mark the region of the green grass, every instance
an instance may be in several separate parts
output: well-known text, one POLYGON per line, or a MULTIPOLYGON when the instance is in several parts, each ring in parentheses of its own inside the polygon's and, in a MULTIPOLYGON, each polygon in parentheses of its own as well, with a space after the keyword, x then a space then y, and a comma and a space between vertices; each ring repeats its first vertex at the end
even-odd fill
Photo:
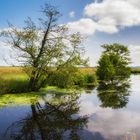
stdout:
POLYGON ((29 80, 28 81, 28 76, 26 74, 22 69, 22 67, 0 67, 0 87, 1 91, 0 89, 0 94, 7 93, 25 92, 26 92, 29 80))
MULTIPOLYGON (((0 104, 0 108, 2 108, 8 106, 13 106, 17 105, 21 106, 25 105, 29 105, 33 103, 36 103, 41 97, 47 95, 45 94, 57 93, 58 95, 67 94, 72 94, 81 92, 83 89, 76 86, 72 88, 59 88, 55 86, 47 86, 44 88, 40 89, 40 91, 38 92, 29 92, 31 93, 26 92, 27 87, 29 82, 28 77, 24 71, 22 71, 21 67, 0 67, 0 104)), ((82 68, 81 71, 82 74, 91 73, 95 73, 95 70, 91 68, 88 71, 88 68, 82 68)))
MULTIPOLYGON (((20 93, 24 92, 24 93, 28 91, 28 87, 29 81, 28 77, 24 71, 23 72, 22 67, 0 67, 0 94, 15 93, 20 93)), ((48 92, 57 92, 55 91, 60 92, 71 93, 76 91, 75 87, 70 89, 71 88, 67 89, 64 89, 66 88, 62 89, 57 87, 47 87, 42 90, 45 90, 46 92, 50 91, 48 92)), ((80 73, 80 75, 95 74, 96 69, 94 68, 79 68, 78 73, 80 73)))

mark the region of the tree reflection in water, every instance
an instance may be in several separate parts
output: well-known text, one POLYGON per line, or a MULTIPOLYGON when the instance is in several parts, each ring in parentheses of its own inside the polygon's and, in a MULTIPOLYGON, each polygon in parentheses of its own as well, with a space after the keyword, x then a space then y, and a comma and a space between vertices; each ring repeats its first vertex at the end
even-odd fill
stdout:
POLYGON ((31 111, 26 117, 21 120, 14 123, 8 128, 6 133, 7 135, 9 134, 11 139, 16 140, 60 140, 64 138, 72 140, 76 140, 80 139, 80 135, 77 133, 81 130, 86 126, 87 120, 87 116, 81 117, 78 114, 79 109, 79 105, 78 101, 79 95, 69 95, 65 96, 65 95, 57 97, 55 96, 57 95, 51 95, 54 97, 49 98, 49 102, 48 102, 46 97, 42 98, 43 104, 43 105, 38 102, 34 103, 31 104, 31 111))
POLYGON ((128 102, 129 98, 130 90, 129 92, 130 84, 129 82, 121 82, 123 83, 119 82, 121 83, 112 84, 104 85, 106 84, 101 84, 99 85, 97 91, 98 89, 98 96, 101 102, 101 107, 109 107, 115 109, 122 108, 126 106, 128 102))

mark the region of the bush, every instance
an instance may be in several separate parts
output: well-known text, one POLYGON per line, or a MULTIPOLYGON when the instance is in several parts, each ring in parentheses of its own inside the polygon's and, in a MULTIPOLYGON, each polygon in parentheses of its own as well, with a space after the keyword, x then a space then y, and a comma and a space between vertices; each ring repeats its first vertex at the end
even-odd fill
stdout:
POLYGON ((47 79, 47 81, 48 85, 52 86, 56 86, 60 88, 68 88, 73 86, 74 84, 74 75, 71 74, 67 71, 60 71, 56 72, 52 72, 51 75, 50 73, 47 79))
POLYGON ((91 74, 86 74, 88 75, 85 75, 87 83, 95 83, 96 81, 97 80, 95 75, 91 74))
POLYGON ((76 77, 75 81, 75 85, 81 86, 81 87, 85 85, 86 84, 86 80, 84 75, 79 75, 79 73, 76 77))
POLYGON ((81 86, 85 86, 91 84, 92 85, 96 85, 97 81, 96 75, 94 74, 78 74, 76 80, 75 79, 75 84, 81 86))

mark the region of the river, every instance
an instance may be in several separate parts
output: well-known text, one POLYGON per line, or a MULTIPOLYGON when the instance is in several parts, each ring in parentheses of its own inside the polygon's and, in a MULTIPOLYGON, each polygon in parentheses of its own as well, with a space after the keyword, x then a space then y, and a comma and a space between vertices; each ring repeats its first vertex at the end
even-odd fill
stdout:
MULTIPOLYGON (((113 87, 106 89, 97 87, 91 90, 88 90, 85 92, 74 94, 65 94, 55 93, 47 94, 35 100, 31 99, 29 104, 18 105, 16 104, 9 104, 5 106, 0 107, 0 140, 64 140, 140 140, 140 75, 132 75, 130 79, 130 86, 125 84, 125 85, 117 87, 117 89, 115 92, 113 87)), ((1 99, 0 97, 0 102, 2 102, 1 99)))

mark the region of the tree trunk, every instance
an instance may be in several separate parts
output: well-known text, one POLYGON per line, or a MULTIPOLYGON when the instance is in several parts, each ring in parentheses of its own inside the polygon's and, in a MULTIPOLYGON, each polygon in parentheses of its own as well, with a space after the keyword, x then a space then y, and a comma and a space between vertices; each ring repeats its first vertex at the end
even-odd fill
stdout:
POLYGON ((31 74, 30 80, 29 83, 29 90, 32 91, 37 91, 38 90, 38 86, 37 82, 38 80, 36 76, 36 70, 33 70, 31 74))

